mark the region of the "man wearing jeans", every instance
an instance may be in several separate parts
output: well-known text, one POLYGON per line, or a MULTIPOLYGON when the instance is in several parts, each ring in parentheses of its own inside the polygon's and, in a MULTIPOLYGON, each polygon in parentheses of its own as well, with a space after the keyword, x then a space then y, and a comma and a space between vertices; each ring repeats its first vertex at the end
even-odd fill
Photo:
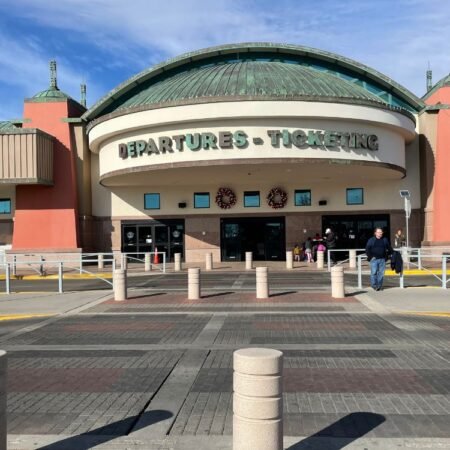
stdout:
POLYGON ((387 256, 392 255, 392 248, 387 238, 383 237, 383 230, 380 228, 375 228, 374 236, 369 239, 366 246, 366 252, 371 268, 371 285, 374 290, 378 291, 382 290, 383 281, 387 256))

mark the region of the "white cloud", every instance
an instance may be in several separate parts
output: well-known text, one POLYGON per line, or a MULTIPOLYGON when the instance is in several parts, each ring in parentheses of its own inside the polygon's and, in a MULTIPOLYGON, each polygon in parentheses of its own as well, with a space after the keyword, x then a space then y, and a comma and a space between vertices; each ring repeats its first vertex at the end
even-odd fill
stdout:
MULTIPOLYGON (((426 65, 429 60, 434 71, 435 81, 450 71, 450 55, 444 47, 450 40, 450 8, 442 8, 442 0, 357 0, 342 2, 331 0, 279 0, 275 3, 267 0, 151 0, 59 0, 4 0, 0 5, 0 11, 63 33, 64 38, 91 44, 93 51, 86 55, 65 55, 61 60, 61 82, 67 83, 69 93, 78 92, 79 76, 73 65, 74 58, 99 61, 102 57, 100 65, 114 71, 131 74, 184 52, 219 44, 249 41, 283 42, 310 46, 338 53, 366 64, 382 72, 420 96, 424 93, 426 65), (95 49, 100 50, 102 55, 93 56, 95 49)), ((9 44, 0 49, 0 61, 6 56, 6 72, 12 69, 22 84, 30 91, 35 90, 37 77, 46 81, 47 63, 42 41, 29 37, 18 44, 23 55, 17 63, 12 56, 17 50, 8 50, 9 44)), ((104 92, 101 88, 102 81, 95 67, 92 63, 88 75, 90 98, 96 101, 104 92)), ((0 66, 0 80, 6 80, 7 74, 0 66)))

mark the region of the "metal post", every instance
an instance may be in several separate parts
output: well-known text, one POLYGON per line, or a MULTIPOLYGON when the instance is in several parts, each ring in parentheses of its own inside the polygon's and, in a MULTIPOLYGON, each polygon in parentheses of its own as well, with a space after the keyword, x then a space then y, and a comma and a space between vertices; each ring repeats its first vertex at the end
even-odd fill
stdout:
POLYGON ((418 269, 421 270, 422 270, 422 261, 421 252, 421 248, 418 248, 418 269))
POLYGON ((399 277, 400 285, 399 287, 402 289, 404 288, 404 277, 403 272, 401 272, 399 277))
POLYGON ((233 379, 233 450, 283 450, 283 409, 282 386, 283 353, 277 350, 262 348, 248 348, 235 351, 233 355, 233 366, 234 370, 233 379))
POLYGON ((442 287, 443 289, 447 289, 447 256, 443 256, 442 259, 442 287))
POLYGON ((61 295, 63 292, 63 262, 59 262, 58 273, 58 291, 61 295))
POLYGON ((9 263, 6 263, 5 268, 5 278, 6 294, 10 294, 11 293, 10 286, 10 267, 9 263))
POLYGON ((362 255, 358 255, 357 259, 358 261, 358 289, 362 289, 362 255))
POLYGON ((13 255, 13 266, 12 275, 15 277, 17 274, 16 261, 17 263, 17 256, 15 255, 13 255))
POLYGON ((0 350, 0 450, 7 450, 7 384, 7 354, 4 350, 0 350))
POLYGON ((42 255, 40 255, 40 259, 41 263, 39 269, 41 277, 42 276, 44 275, 44 265, 43 263, 44 259, 42 255))
POLYGON ((167 253, 163 252, 163 273, 166 273, 166 254, 167 253))
POLYGON ((331 260, 330 258, 331 250, 327 250, 327 271, 330 272, 331 270, 331 260))
POLYGON ((84 254, 80 253, 80 262, 79 273, 82 274, 83 259, 83 255, 84 254))

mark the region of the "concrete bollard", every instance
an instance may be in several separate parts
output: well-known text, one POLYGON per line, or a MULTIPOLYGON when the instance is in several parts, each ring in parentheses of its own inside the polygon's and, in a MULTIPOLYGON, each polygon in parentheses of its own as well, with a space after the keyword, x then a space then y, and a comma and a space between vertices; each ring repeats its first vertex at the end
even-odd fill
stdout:
POLYGON ((7 365, 7 356, 6 351, 0 350, 0 450, 7 450, 7 394, 6 387, 7 365))
POLYGON ((233 355, 234 374, 233 383, 233 450, 283 450, 283 425, 282 378, 283 356, 281 351, 265 348, 248 348, 235 351, 233 355))
POLYGON ((188 300, 196 300, 201 298, 200 272, 200 268, 188 268, 188 300))
POLYGON ((252 270, 253 268, 253 253, 251 252, 245 252, 245 269, 248 270, 252 270))
POLYGON ((341 266, 335 266, 331 268, 331 280, 332 298, 345 298, 344 279, 344 268, 341 266))
POLYGON ((349 268, 352 269, 356 269, 357 265, 356 263, 357 259, 356 260, 357 254, 356 250, 350 250, 349 253, 349 268))
POLYGON ((98 254, 98 269, 100 270, 104 269, 104 261, 103 254, 98 254))
POLYGON ((144 258, 144 271, 147 272, 151 271, 151 254, 149 253, 145 253, 144 258))
POLYGON ((256 298, 260 298, 263 299, 265 298, 269 298, 268 271, 268 267, 257 267, 256 270, 256 298))
POLYGON ((127 270, 128 263, 127 259, 127 255, 123 253, 121 255, 121 269, 123 270, 127 270))
POLYGON ((286 269, 293 269, 293 252, 291 251, 286 251, 286 269))
POLYGON ((206 253, 205 258, 205 267, 207 271, 211 271, 213 268, 213 257, 212 253, 206 253))
POLYGON ((114 272, 114 278, 113 282, 114 292, 114 297, 115 301, 122 301, 127 299, 127 275, 126 270, 116 269, 114 272))
POLYGON ((324 267, 324 252, 322 251, 317 251, 317 269, 323 269, 324 267))
POLYGON ((176 272, 181 271, 182 267, 181 266, 181 254, 179 253, 175 253, 174 256, 174 271, 176 272))

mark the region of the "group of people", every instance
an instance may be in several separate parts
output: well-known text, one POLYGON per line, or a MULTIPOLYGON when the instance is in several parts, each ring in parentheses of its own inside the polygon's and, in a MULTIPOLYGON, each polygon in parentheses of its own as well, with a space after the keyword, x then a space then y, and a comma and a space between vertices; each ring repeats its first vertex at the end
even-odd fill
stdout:
MULTIPOLYGON (((389 258, 393 259, 391 265, 396 265, 398 260, 402 264, 401 257, 398 253, 394 251, 388 239, 383 236, 383 229, 378 227, 374 231, 374 235, 368 239, 365 250, 371 269, 370 281, 372 289, 379 291, 383 289, 383 282, 386 265, 386 260, 389 258)), ((311 263, 316 260, 317 251, 323 251, 336 248, 336 243, 337 239, 335 233, 328 227, 323 238, 317 233, 313 239, 309 236, 301 248, 297 243, 293 250, 294 261, 298 261, 305 260, 311 263)), ((401 229, 398 229, 394 237, 394 247, 399 248, 405 245, 405 239, 401 229)), ((335 263, 334 252, 330 252, 330 260, 335 263)))
MULTIPOLYGON (((336 236, 334 232, 328 227, 325 232, 325 236, 321 236, 317 233, 314 238, 308 237, 301 247, 296 243, 293 250, 294 261, 299 261, 299 262, 303 260, 311 263, 316 260, 318 251, 322 251, 324 252, 328 249, 332 249, 336 248, 336 236)), ((334 263, 334 256, 332 252, 330 257, 334 263)))

